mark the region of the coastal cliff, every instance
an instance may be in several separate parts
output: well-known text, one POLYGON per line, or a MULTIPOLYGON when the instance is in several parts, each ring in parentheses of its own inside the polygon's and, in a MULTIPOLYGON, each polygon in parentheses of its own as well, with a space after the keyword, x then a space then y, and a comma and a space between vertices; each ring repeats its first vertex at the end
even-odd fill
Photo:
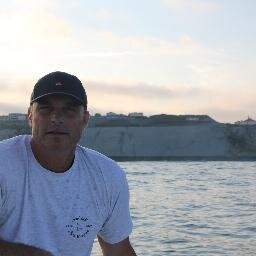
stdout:
POLYGON ((214 124, 186 125, 151 127, 98 127, 88 128, 81 139, 80 144, 101 152, 116 159, 123 160, 129 159, 134 160, 145 160, 149 159, 158 160, 164 159, 168 160, 190 159, 228 160, 245 159, 256 159, 256 127, 237 127, 228 125, 213 123, 214 124))
MULTIPOLYGON (((218 123, 214 121, 202 122, 194 122, 153 123, 145 120, 142 126, 140 122, 129 123, 124 126, 120 126, 120 122, 114 123, 115 122, 106 123, 94 122, 85 129, 79 144, 86 147, 94 149, 112 158, 119 160, 214 160, 256 160, 256 126, 243 126, 218 123)), ((30 133, 30 131, 25 122, 0 124, 0 140, 2 140, 16 135, 30 133)))

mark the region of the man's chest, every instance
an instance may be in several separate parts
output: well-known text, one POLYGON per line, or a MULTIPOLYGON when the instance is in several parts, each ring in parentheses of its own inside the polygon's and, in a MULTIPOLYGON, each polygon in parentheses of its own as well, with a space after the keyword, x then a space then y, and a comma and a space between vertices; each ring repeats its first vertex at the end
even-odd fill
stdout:
MULTIPOLYGON (((50 181, 46 179, 30 180, 26 178, 22 186, 17 186, 9 195, 10 204, 7 210, 7 219, 0 229, 0 236, 4 239, 28 244, 47 249, 53 252, 57 255, 67 255, 72 250, 84 251, 90 249, 97 234, 102 227, 104 222, 104 218, 99 210, 100 199, 98 201, 89 185, 83 182, 77 182, 75 183, 68 179, 50 181)), ((73 252, 68 255, 75 255, 73 252)))

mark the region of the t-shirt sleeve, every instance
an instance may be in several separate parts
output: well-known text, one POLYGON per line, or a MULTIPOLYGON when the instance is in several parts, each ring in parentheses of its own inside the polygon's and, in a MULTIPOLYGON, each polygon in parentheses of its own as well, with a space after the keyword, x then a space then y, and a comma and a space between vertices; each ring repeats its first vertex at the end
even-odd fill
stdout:
POLYGON ((132 230, 132 222, 130 214, 129 205, 129 191, 127 181, 124 173, 122 171, 122 174, 114 188, 112 188, 110 208, 108 217, 105 222, 102 228, 98 234, 105 242, 112 244, 117 243, 123 240, 129 236, 132 230))

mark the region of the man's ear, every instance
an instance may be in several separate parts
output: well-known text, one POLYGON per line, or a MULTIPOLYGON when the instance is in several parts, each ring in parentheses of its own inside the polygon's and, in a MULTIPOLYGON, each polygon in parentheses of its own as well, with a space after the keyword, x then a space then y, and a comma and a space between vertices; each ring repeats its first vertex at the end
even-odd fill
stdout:
POLYGON ((32 110, 33 106, 31 104, 28 109, 28 115, 27 113, 28 117, 28 123, 30 128, 32 128, 32 110))
POLYGON ((85 109, 84 112, 84 121, 83 119, 84 123, 84 127, 86 127, 88 124, 90 118, 90 114, 88 110, 85 109))

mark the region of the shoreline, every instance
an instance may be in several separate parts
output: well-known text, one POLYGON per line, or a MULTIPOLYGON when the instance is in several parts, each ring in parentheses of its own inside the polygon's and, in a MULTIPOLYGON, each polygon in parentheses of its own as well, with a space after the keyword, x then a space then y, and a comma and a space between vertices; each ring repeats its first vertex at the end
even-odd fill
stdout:
POLYGON ((140 156, 135 157, 133 156, 107 156, 110 158, 114 160, 119 162, 138 161, 235 161, 233 162, 242 161, 256 161, 256 156, 238 156, 240 157, 234 156, 227 157, 223 156, 154 156, 156 157, 140 156))

